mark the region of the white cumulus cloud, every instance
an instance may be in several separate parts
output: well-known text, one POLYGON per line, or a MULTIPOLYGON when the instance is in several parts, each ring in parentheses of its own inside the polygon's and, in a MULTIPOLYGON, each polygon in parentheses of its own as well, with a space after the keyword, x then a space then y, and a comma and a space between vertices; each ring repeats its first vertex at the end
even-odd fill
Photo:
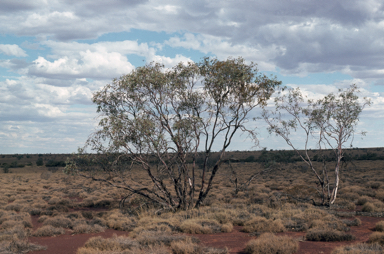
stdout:
POLYGON ((15 44, 0 44, 0 53, 10 56, 25 57, 27 56, 26 52, 17 45, 15 44))

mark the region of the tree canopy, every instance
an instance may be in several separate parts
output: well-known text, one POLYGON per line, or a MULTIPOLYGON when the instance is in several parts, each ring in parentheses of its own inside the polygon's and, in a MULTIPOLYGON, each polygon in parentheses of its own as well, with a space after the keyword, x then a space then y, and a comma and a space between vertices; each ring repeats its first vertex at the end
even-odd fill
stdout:
POLYGON ((241 58, 232 58, 222 61, 216 59, 204 58, 200 63, 181 63, 168 70, 158 63, 151 63, 117 79, 94 94, 93 101, 97 106, 100 121, 98 130, 89 137, 86 145, 92 152, 105 155, 118 154, 104 163, 103 170, 124 177, 129 175, 129 169, 138 165, 151 180, 153 187, 114 182, 113 178, 103 178, 85 174, 80 165, 74 162, 66 167, 88 177, 131 191, 146 198, 152 202, 169 209, 187 209, 200 206, 211 189, 213 180, 223 161, 224 153, 231 143, 235 134, 241 132, 247 133, 252 140, 257 143, 256 131, 246 124, 251 111, 257 107, 264 107, 281 82, 273 78, 258 73, 257 65, 252 63, 248 64, 241 58), (213 146, 220 147, 219 156, 212 157, 213 146), (203 164, 198 166, 196 162, 199 156, 203 156, 203 164), (123 160, 130 163, 125 163, 124 174, 120 173, 123 160))

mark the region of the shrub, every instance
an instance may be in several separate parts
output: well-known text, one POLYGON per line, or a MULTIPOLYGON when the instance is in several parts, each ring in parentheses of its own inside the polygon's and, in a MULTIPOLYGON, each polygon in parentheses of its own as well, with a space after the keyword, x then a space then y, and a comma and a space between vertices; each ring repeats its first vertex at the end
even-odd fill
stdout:
POLYGON ((43 158, 39 157, 36 162, 36 166, 43 166, 44 165, 43 158))
POLYGON ((7 205, 7 207, 6 205, 4 209, 7 210, 12 210, 18 212, 24 207, 21 204, 17 203, 11 203, 7 205))
POLYGON ((66 165, 67 164, 63 161, 58 161, 50 160, 44 165, 47 167, 65 167, 66 165))
POLYGON ((136 241, 141 245, 139 246, 150 246, 161 245, 170 246, 173 242, 180 241, 184 241, 188 238, 187 237, 182 235, 177 235, 166 232, 150 231, 143 231, 136 237, 136 241))
POLYGON ((249 233, 260 232, 268 232, 272 233, 283 232, 285 231, 285 228, 281 220, 269 220, 263 217, 257 216, 244 224, 242 231, 249 233))
POLYGON ((40 176, 41 179, 47 180, 51 177, 52 173, 48 171, 44 171, 46 172, 42 172, 40 176))
POLYGON ((375 196, 378 200, 383 201, 384 201, 384 191, 382 190, 378 190, 380 191, 377 191, 375 196))
POLYGON ((369 185, 372 189, 379 189, 381 185, 381 183, 379 182, 370 182, 369 185))
POLYGON ((375 205, 369 202, 368 202, 364 204, 362 208, 362 211, 365 212, 374 212, 376 210, 375 205))
POLYGON ((37 237, 52 236, 58 235, 65 234, 65 230, 62 228, 57 228, 50 225, 45 225, 47 226, 43 226, 37 229, 32 235, 37 237))
POLYGON ((80 224, 73 227, 73 233, 76 234, 93 233, 105 232, 105 228, 97 224, 93 225, 93 226, 85 224, 80 224))
POLYGON ((374 227, 375 231, 377 231, 384 232, 384 221, 379 221, 381 222, 376 223, 375 228, 374 227))
POLYGON ((382 232, 374 232, 374 233, 370 235, 368 242, 371 243, 377 243, 383 246, 384 244, 384 233, 382 232))
POLYGON ((112 239, 105 239, 100 236, 96 237, 93 237, 88 240, 85 244, 85 247, 95 249, 99 251, 122 251, 122 249, 119 243, 115 241, 114 242, 112 237, 112 239))
POLYGON ((379 244, 366 244, 362 243, 360 244, 352 245, 340 247, 331 252, 333 253, 331 254, 382 254, 384 250, 379 244))
POLYGON ((358 199, 356 204, 359 205, 363 205, 367 203, 370 199, 370 198, 366 196, 363 196, 359 198, 358 199))
POLYGON ((191 254, 196 253, 196 251, 199 246, 189 240, 181 242, 182 241, 176 242, 172 242, 171 247, 172 253, 175 254, 191 254))
POLYGON ((9 165, 4 165, 3 168, 3 173, 9 173, 10 172, 9 169, 9 165))
POLYGON ((334 241, 350 241, 354 239, 354 236, 350 234, 343 232, 331 229, 313 229, 308 231, 306 235, 306 239, 309 241, 327 241, 325 242, 334 241))
POLYGON ((32 251, 46 250, 47 249, 45 246, 41 246, 36 244, 29 243, 27 240, 23 240, 16 238, 18 237, 14 237, 9 241, 1 242, 0 247, 0 253, 26 253, 32 251))
POLYGON ((190 220, 185 220, 180 226, 181 231, 185 233, 196 234, 207 234, 215 232, 219 232, 221 231, 221 227, 219 223, 215 220, 201 219, 188 219, 190 220))
POLYGON ((221 230, 222 232, 229 233, 233 231, 233 227, 232 223, 228 222, 228 223, 222 225, 221 230))
POLYGON ((63 217, 65 216, 60 215, 52 218, 46 218, 43 223, 43 225, 50 225, 54 227, 71 228, 72 226, 72 222, 70 219, 63 217))
POLYGON ((345 222, 346 226, 350 227, 351 226, 360 226, 361 224, 361 220, 358 218, 356 218, 352 220, 342 220, 344 224, 345 222))
POLYGON ((259 238, 252 240, 248 242, 245 249, 245 253, 254 254, 277 254, 275 253, 284 254, 292 254, 297 252, 299 246, 297 241, 294 240, 287 236, 276 236, 270 233, 263 233, 259 238))

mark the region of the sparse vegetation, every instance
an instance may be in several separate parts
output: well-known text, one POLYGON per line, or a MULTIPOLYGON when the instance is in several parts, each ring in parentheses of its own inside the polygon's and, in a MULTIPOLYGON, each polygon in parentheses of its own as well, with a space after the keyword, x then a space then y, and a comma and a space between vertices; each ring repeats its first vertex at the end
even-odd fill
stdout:
POLYGON ((379 254, 383 253, 384 250, 383 247, 378 244, 354 244, 356 245, 351 245, 340 247, 331 252, 333 253, 331 254, 379 254))
MULTIPOLYGON (((63 174, 60 170, 52 171, 44 167, 30 166, 12 169, 11 173, 6 174, 0 173, 0 244, 1 248, 9 250, 11 243, 20 249, 29 246, 28 236, 43 237, 67 235, 102 233, 106 228, 129 232, 129 237, 119 238, 118 242, 133 243, 131 249, 127 248, 119 252, 135 253, 228 253, 223 249, 214 249, 204 246, 193 238, 188 239, 183 232, 220 234, 239 230, 247 232, 257 240, 265 232, 286 232, 288 238, 295 242, 296 240, 290 236, 291 232, 304 232, 309 238, 326 241, 335 240, 349 240, 352 231, 348 227, 365 226, 360 216, 383 216, 383 202, 380 198, 384 188, 374 183, 383 181, 379 173, 384 166, 383 161, 357 161, 342 175, 338 202, 329 208, 315 206, 310 202, 300 199, 305 194, 311 193, 311 172, 304 171, 301 162, 282 164, 277 163, 274 171, 266 172, 264 162, 241 162, 252 154, 257 159, 264 151, 256 152, 235 152, 226 154, 230 158, 236 158, 231 163, 232 168, 238 172, 237 178, 243 182, 256 172, 265 172, 254 179, 247 188, 236 192, 228 176, 232 169, 228 164, 222 164, 222 170, 217 175, 210 194, 200 208, 183 211, 171 212, 149 205, 147 200, 137 195, 130 196, 128 191, 112 189, 107 185, 63 174), (365 205, 373 204, 371 212, 361 211, 365 205), (31 222, 36 221, 41 227, 37 228, 31 222), (119 206, 120 201, 125 198, 124 206, 119 206)), ((381 222, 378 222, 370 239, 371 243, 358 247, 346 247, 339 253, 380 253, 382 239, 381 222)), ((142 185, 149 185, 143 172, 134 167, 130 171, 142 185)), ((109 253, 106 251, 96 250, 89 246, 83 246, 77 253, 109 253)), ((31 154, 30 158, 23 157, 19 162, 27 164, 29 160, 35 161, 39 157, 31 154)), ((313 191, 313 198, 319 200, 320 196, 313 191)), ((46 160, 55 158, 48 155, 43 155, 46 160)), ((15 157, 8 156, 3 159, 9 160, 15 157)), ((267 153, 276 153, 279 151, 267 151, 267 153)), ((63 160, 58 155, 55 160, 63 160)), ((349 246, 348 241, 342 243, 349 246)), ((361 152, 355 148, 356 153, 361 152)))
POLYGON ((306 235, 306 239, 309 241, 324 241, 328 242, 333 241, 350 241, 354 240, 354 236, 350 234, 332 229, 310 229, 306 235))
POLYGON ((249 254, 273 254, 277 253, 282 254, 293 254, 297 252, 298 248, 298 242, 291 238, 286 236, 276 236, 271 233, 264 233, 254 240, 250 240, 246 245, 245 252, 249 254))

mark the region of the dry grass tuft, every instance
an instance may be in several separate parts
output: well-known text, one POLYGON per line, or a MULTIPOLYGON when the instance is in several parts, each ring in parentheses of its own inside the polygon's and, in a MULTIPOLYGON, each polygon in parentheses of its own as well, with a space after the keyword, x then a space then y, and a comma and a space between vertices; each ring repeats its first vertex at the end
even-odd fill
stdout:
POLYGON ((308 231, 306 235, 306 240, 311 241, 327 241, 325 242, 334 241, 349 241, 354 240, 354 236, 350 234, 332 229, 320 229, 316 228, 308 231))
POLYGON ((54 227, 50 225, 46 225, 39 228, 34 232, 33 233, 32 235, 38 237, 54 236, 58 235, 65 234, 65 230, 62 228, 60 228, 54 227))
POLYGON ((369 202, 367 202, 363 205, 362 210, 364 212, 374 212, 376 209, 374 204, 369 202))
POLYGON ((361 221, 359 218, 355 218, 352 220, 348 220, 346 219, 341 221, 344 223, 345 223, 345 225, 349 227, 354 226, 360 226, 362 222, 361 221))
POLYGON ((233 224, 229 222, 227 223, 223 225, 222 224, 221 231, 221 232, 228 233, 232 232, 233 230, 233 224))
POLYGON ((250 240, 246 245, 245 252, 251 254, 277 254, 275 253, 284 254, 292 254, 297 252, 299 246, 298 242, 287 236, 276 236, 271 233, 264 233, 254 240, 250 240))
POLYGON ((2 228, 6 229, 7 228, 11 228, 15 226, 16 225, 20 224, 26 227, 32 228, 33 225, 32 224, 31 218, 29 214, 25 212, 21 212, 19 213, 12 211, 3 211, 0 217, 0 223, 2 227, 2 228))
POLYGON ((331 254, 382 254, 384 250, 379 244, 365 244, 364 243, 360 244, 352 245, 340 247, 331 252, 333 253, 331 254))
POLYGON ((384 244, 384 233, 382 232, 375 232, 371 234, 368 241, 370 243, 377 243, 383 246, 384 244))
POLYGON ((190 237, 178 235, 166 234, 159 234, 159 232, 147 231, 141 233, 135 240, 129 237, 121 236, 120 237, 114 236, 112 238, 106 239, 99 237, 93 237, 87 241, 84 247, 78 249, 77 254, 110 254, 114 253, 135 254, 213 254, 228 254, 228 250, 202 247, 196 244, 196 241, 190 237))
POLYGON ((76 234, 81 234, 96 233, 103 232, 105 231, 105 227, 103 227, 97 224, 93 225, 81 224, 73 227, 73 233, 76 234))
POLYGON ((135 217, 129 217, 125 215, 119 210, 113 210, 109 212, 103 217, 105 219, 106 223, 106 225, 110 228, 123 231, 130 231, 136 227, 137 223, 137 218, 135 217))
POLYGON ((64 215, 58 215, 60 216, 46 218, 43 223, 43 225, 51 225, 51 226, 59 228, 59 227, 64 228, 71 228, 72 226, 72 220, 63 216, 64 215))
POLYGON ((135 239, 140 245, 141 246, 148 246, 161 245, 170 246, 172 242, 181 241, 185 241, 188 237, 182 235, 178 235, 169 233, 154 231, 142 231, 135 239))
POLYGON ((245 224, 242 230, 243 232, 252 233, 259 232, 257 233, 266 232, 275 233, 279 232, 283 232, 286 230, 281 220, 279 219, 276 220, 268 219, 258 216, 249 221, 245 223, 245 224))
POLYGON ((180 241, 172 242, 171 245, 172 254, 228 254, 228 250, 226 249, 220 249, 209 247, 203 247, 198 245, 191 240, 191 238, 187 238, 183 241, 180 241))
POLYGON ((376 223, 374 230, 376 231, 383 232, 384 232, 384 221, 379 221, 381 222, 376 223))
POLYGON ((181 231, 185 233, 196 234, 207 234, 221 231, 221 226, 216 220, 208 219, 188 219, 190 220, 185 220, 180 226, 181 231))
POLYGON ((99 236, 97 237, 93 237, 88 240, 85 244, 85 248, 92 249, 99 251, 122 251, 123 249, 120 243, 116 241, 114 241, 114 238, 110 239, 106 239, 99 236))

